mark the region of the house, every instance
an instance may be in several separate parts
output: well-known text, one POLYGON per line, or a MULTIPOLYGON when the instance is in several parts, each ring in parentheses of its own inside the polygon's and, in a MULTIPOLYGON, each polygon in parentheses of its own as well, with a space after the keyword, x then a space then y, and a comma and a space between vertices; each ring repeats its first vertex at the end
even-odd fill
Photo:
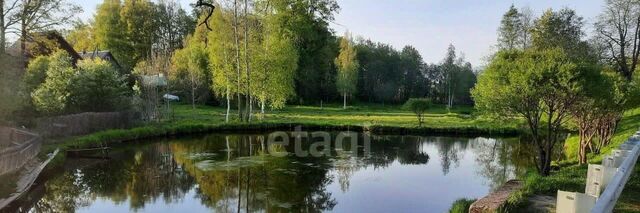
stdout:
POLYGON ((40 55, 49 55, 58 50, 59 49, 66 51, 72 59, 74 67, 79 59, 80 61, 82 58, 66 40, 60 34, 55 31, 46 31, 48 32, 33 33, 30 37, 26 39, 25 46, 25 52, 23 56, 22 51, 22 42, 19 40, 17 41, 7 49, 7 54, 15 57, 19 57, 24 56, 27 62, 36 57, 40 55))
POLYGON ((113 66, 120 70, 122 68, 117 61, 110 51, 96 51, 98 50, 91 52, 84 52, 84 51, 79 54, 80 55, 82 59, 94 59, 98 58, 108 62, 112 63, 113 66))
MULTIPOLYGON (((71 57, 73 66, 75 67, 78 61, 84 59, 92 59, 99 58, 103 60, 111 62, 113 66, 122 71, 122 68, 113 55, 108 51, 101 51, 85 52, 79 53, 74 49, 72 45, 67 42, 62 35, 55 31, 45 31, 47 32, 33 33, 27 40, 25 46, 25 57, 27 62, 36 57, 42 55, 49 55, 58 50, 58 49, 66 51, 71 57)), ((21 57, 21 42, 19 39, 7 49, 7 53, 15 57, 21 57)))

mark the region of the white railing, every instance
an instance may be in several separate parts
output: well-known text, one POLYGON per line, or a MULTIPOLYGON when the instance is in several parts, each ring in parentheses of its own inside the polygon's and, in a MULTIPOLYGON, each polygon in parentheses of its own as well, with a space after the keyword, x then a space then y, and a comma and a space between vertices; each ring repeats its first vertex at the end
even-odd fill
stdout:
POLYGON ((589 165, 586 182, 585 193, 576 193, 572 192, 558 191, 556 212, 563 213, 581 213, 585 212, 598 213, 608 213, 613 211, 617 201, 632 173, 637 160, 640 155, 640 130, 621 145, 609 155, 605 156, 601 165, 589 165))
POLYGON ((622 146, 633 147, 628 153, 618 168, 618 170, 612 179, 607 185, 604 191, 599 197, 596 202, 594 208, 590 211, 593 213, 612 212, 615 206, 615 205, 632 173, 633 173, 634 167, 640 154, 640 146, 638 140, 640 133, 635 133, 637 134, 633 136, 622 146))

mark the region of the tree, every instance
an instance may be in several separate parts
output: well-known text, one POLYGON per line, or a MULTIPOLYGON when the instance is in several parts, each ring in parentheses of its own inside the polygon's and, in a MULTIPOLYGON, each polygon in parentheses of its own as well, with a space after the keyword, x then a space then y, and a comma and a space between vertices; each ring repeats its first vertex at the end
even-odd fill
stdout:
POLYGON ((106 0, 98 6, 95 16, 95 28, 94 26, 96 43, 100 49, 109 49, 116 59, 120 62, 124 69, 131 69, 134 65, 131 57, 129 54, 133 48, 126 40, 127 39, 126 28, 121 16, 122 5, 120 0, 106 0), (113 30, 118 29, 120 30, 113 30))
POLYGON ((411 98, 402 106, 406 109, 410 110, 416 114, 420 127, 424 122, 424 114, 431 106, 431 101, 430 99, 420 98, 411 98))
POLYGON ((477 107, 480 111, 501 117, 522 116, 527 122, 533 142, 537 147, 538 154, 537 161, 538 172, 543 175, 549 175, 553 151, 557 143, 562 140, 560 136, 562 129, 562 124, 568 120, 571 106, 576 103, 583 91, 585 73, 590 69, 584 69, 573 63, 562 49, 556 48, 544 50, 509 51, 498 52, 485 71, 480 75, 477 85, 471 92, 477 107), (543 122, 543 118, 547 120, 543 122))
POLYGON ((89 21, 89 23, 85 23, 80 21, 75 23, 74 24, 74 28, 67 34, 66 39, 73 47, 77 51, 84 52, 95 51, 98 47, 96 43, 95 35, 94 30, 95 30, 92 21, 89 21))
POLYGON ((520 47, 523 49, 529 48, 531 44, 531 29, 533 25, 534 18, 533 17, 534 15, 532 9, 528 7, 524 7, 520 9, 519 19, 520 17, 520 25, 521 29, 520 31, 519 42, 520 42, 522 46, 520 47))
POLYGON ((155 40, 153 47, 154 51, 157 51, 167 53, 171 53, 177 49, 182 48, 187 35, 192 34, 194 29, 196 28, 196 19, 190 15, 174 0, 161 0, 153 5, 155 14, 156 28, 154 32, 155 40))
POLYGON ((512 4, 507 12, 503 16, 502 21, 501 19, 501 24, 498 30, 498 46, 502 49, 506 49, 510 50, 516 48, 520 35, 523 30, 522 26, 523 24, 520 18, 520 14, 513 4, 512 4))
POLYGON ((595 26, 598 40, 603 43, 607 53, 608 60, 615 64, 616 71, 622 74, 628 81, 632 80, 633 71, 637 69, 640 55, 640 2, 633 0, 607 0, 604 11, 598 17, 595 26))
POLYGON ((209 42, 208 46, 210 66, 212 70, 212 77, 213 81, 212 88, 216 95, 226 97, 226 105, 227 107, 225 119, 228 123, 230 116, 231 100, 234 95, 239 92, 235 84, 237 78, 235 54, 234 33, 232 30, 233 22, 233 18, 228 11, 227 13, 222 7, 215 11, 209 21, 209 25, 215 30, 209 32, 207 38, 209 42))
POLYGON ((173 79, 187 79, 190 88, 192 108, 195 109, 195 105, 197 92, 203 85, 207 85, 208 68, 209 64, 209 57, 205 48, 204 43, 192 37, 187 37, 186 43, 187 43, 186 47, 176 51, 172 58, 173 71, 170 76, 173 79))
POLYGON ((336 86, 338 90, 343 96, 343 108, 346 109, 347 95, 351 95, 356 92, 356 88, 359 65, 356 57, 357 55, 356 51, 352 43, 351 37, 349 33, 345 33, 344 37, 340 40, 340 52, 337 58, 335 59, 335 63, 338 69, 338 73, 336 82, 336 86))
POLYGON ((335 39, 329 28, 329 22, 334 19, 333 15, 340 8, 336 0, 295 1, 291 0, 275 0, 269 2, 274 11, 278 25, 284 29, 283 33, 293 41, 299 55, 296 73, 296 93, 298 97, 299 103, 310 102, 314 100, 323 99, 334 93, 335 89, 335 83, 330 80, 335 74, 334 60, 337 52, 333 47, 335 39))
POLYGON ((458 59, 456 56, 455 48, 451 43, 447 50, 446 56, 441 66, 444 73, 446 89, 447 108, 452 108, 454 104, 454 92, 456 88, 457 84, 456 79, 458 79, 459 70, 460 70, 458 66, 456 66, 456 62, 458 59))
POLYGON ((252 40, 261 40, 262 44, 255 44, 258 48, 254 53, 254 62, 252 76, 253 82, 251 85, 252 93, 260 106, 261 119, 263 119, 266 105, 273 109, 278 109, 284 107, 287 100, 291 97, 295 96, 295 80, 298 58, 298 52, 291 39, 283 33, 284 29, 277 22, 278 15, 276 14, 266 5, 264 9, 265 13, 261 20, 262 24, 262 31, 254 34, 258 36, 252 40))
POLYGON ((67 101, 70 95, 69 87, 71 84, 71 80, 75 72, 71 64, 70 56, 65 51, 59 51, 50 56, 50 58, 46 73, 46 80, 31 93, 34 105, 39 112, 46 114, 56 114, 63 113, 67 108, 67 101))
POLYGON ((592 142, 598 131, 599 119, 602 119, 607 112, 608 105, 615 101, 614 88, 611 81, 606 76, 601 73, 601 67, 592 66, 590 67, 586 67, 586 69, 596 69, 588 73, 591 75, 585 76, 585 90, 584 95, 578 97, 577 101, 571 106, 571 114, 578 129, 579 137, 579 151, 578 160, 581 165, 587 163, 587 148, 591 148, 593 151, 592 142))
POLYGON ((20 30, 15 29, 14 32, 20 36, 21 42, 21 53, 24 54, 26 50, 26 41, 30 35, 31 32, 47 31, 71 22, 73 17, 74 16, 82 11, 81 7, 70 3, 65 0, 22 0, 20 4, 20 11, 16 14, 19 20, 20 30))
POLYGON ((597 60, 591 48, 588 43, 582 40, 584 33, 582 29, 583 25, 584 25, 583 18, 577 15, 574 10, 566 8, 557 11, 553 11, 550 9, 544 12, 541 17, 534 21, 534 24, 531 29, 532 45, 533 48, 544 49, 560 48, 564 50, 573 60, 591 63, 597 60))
POLYGON ((29 62, 29 63, 24 76, 23 77, 23 81, 25 88, 26 94, 30 94, 44 82, 47 76, 47 71, 49 68, 50 60, 55 57, 47 56, 38 56, 29 62))
POLYGON ((425 93, 427 89, 424 84, 426 84, 426 80, 423 75, 422 72, 424 62, 420 54, 417 49, 412 46, 405 46, 400 53, 403 78, 402 95, 403 99, 406 99, 414 97, 424 97, 425 93))
POLYGON ((10 27, 18 23, 19 20, 16 14, 19 8, 19 2, 22 0, 0 0, 0 54, 4 54, 6 46, 6 36, 10 27))
POLYGON ((120 11, 120 15, 122 27, 121 29, 125 31, 125 43, 127 43, 130 48, 128 52, 124 52, 123 54, 127 54, 127 58, 118 58, 123 62, 125 69, 130 70, 137 62, 147 58, 151 54, 152 46, 155 40, 155 35, 154 33, 157 27, 154 18, 154 9, 151 2, 148 0, 124 0, 124 4, 120 11))

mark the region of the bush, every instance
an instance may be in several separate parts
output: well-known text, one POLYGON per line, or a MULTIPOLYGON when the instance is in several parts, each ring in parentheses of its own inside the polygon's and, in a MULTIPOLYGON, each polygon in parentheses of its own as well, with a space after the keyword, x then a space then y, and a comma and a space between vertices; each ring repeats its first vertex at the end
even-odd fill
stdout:
POLYGON ((431 106, 431 101, 430 99, 422 98, 411 98, 404 104, 403 108, 410 110, 416 114, 420 127, 424 122, 424 114, 431 106))
POLYGON ((78 68, 74 68, 71 63, 71 59, 66 52, 60 51, 55 53, 47 58, 41 58, 31 63, 28 69, 29 74, 24 79, 28 89, 35 88, 31 93, 32 101, 37 111, 49 115, 56 115, 66 113, 86 112, 90 111, 95 112, 116 111, 129 106, 127 96, 128 90, 126 78, 120 75, 116 69, 108 62, 99 59, 95 60, 83 60, 78 63, 78 68), (46 72, 43 80, 42 72, 44 69, 46 72))
POLYGON ((467 213, 471 204, 477 200, 473 199, 467 199, 463 198, 457 200, 453 203, 451 209, 450 207, 449 213, 467 213))
POLYGON ((127 81, 125 76, 120 76, 117 70, 109 62, 98 59, 96 60, 84 60, 79 62, 77 74, 73 77, 70 85, 69 110, 73 112, 82 112, 86 111, 97 112, 105 112, 126 109, 129 105, 127 97, 129 92, 127 85, 127 81))
POLYGON ((69 96, 69 86, 71 83, 71 79, 74 74, 74 70, 71 64, 71 59, 66 52, 59 51, 50 56, 46 71, 46 78, 43 83, 38 86, 31 94, 34 105, 39 112, 52 115, 61 113, 67 108, 67 99, 69 96))

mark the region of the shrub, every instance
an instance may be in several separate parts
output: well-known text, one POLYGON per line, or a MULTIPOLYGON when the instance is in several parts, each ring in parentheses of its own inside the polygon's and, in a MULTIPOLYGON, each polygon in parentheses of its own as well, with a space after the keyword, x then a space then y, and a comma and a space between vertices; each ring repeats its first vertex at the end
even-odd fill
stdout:
POLYGON ((457 200, 453 203, 451 209, 450 207, 449 213, 467 213, 471 204, 477 200, 473 199, 467 199, 463 198, 457 200))
POLYGON ((422 98, 411 98, 405 103, 403 107, 406 109, 410 110, 416 114, 420 127, 424 122, 424 114, 431 106, 431 101, 430 99, 422 98))
POLYGON ((127 85, 127 81, 125 76, 120 76, 117 70, 109 62, 98 59, 96 60, 83 60, 78 63, 78 72, 72 79, 69 89, 70 93, 69 100, 69 109, 73 112, 82 112, 86 111, 97 112, 115 111, 125 109, 129 106, 127 97, 129 92, 127 85))
POLYGON ((66 52, 60 51, 50 56, 42 57, 30 64, 28 69, 29 74, 24 79, 28 89, 32 88, 34 89, 31 93, 32 101, 37 111, 50 115, 56 115, 66 113, 86 112, 88 111, 99 112, 120 110, 129 106, 127 96, 128 90, 126 77, 120 75, 116 69, 108 62, 99 59, 95 60, 83 60, 78 63, 78 68, 74 68, 71 63, 71 59, 66 52))

